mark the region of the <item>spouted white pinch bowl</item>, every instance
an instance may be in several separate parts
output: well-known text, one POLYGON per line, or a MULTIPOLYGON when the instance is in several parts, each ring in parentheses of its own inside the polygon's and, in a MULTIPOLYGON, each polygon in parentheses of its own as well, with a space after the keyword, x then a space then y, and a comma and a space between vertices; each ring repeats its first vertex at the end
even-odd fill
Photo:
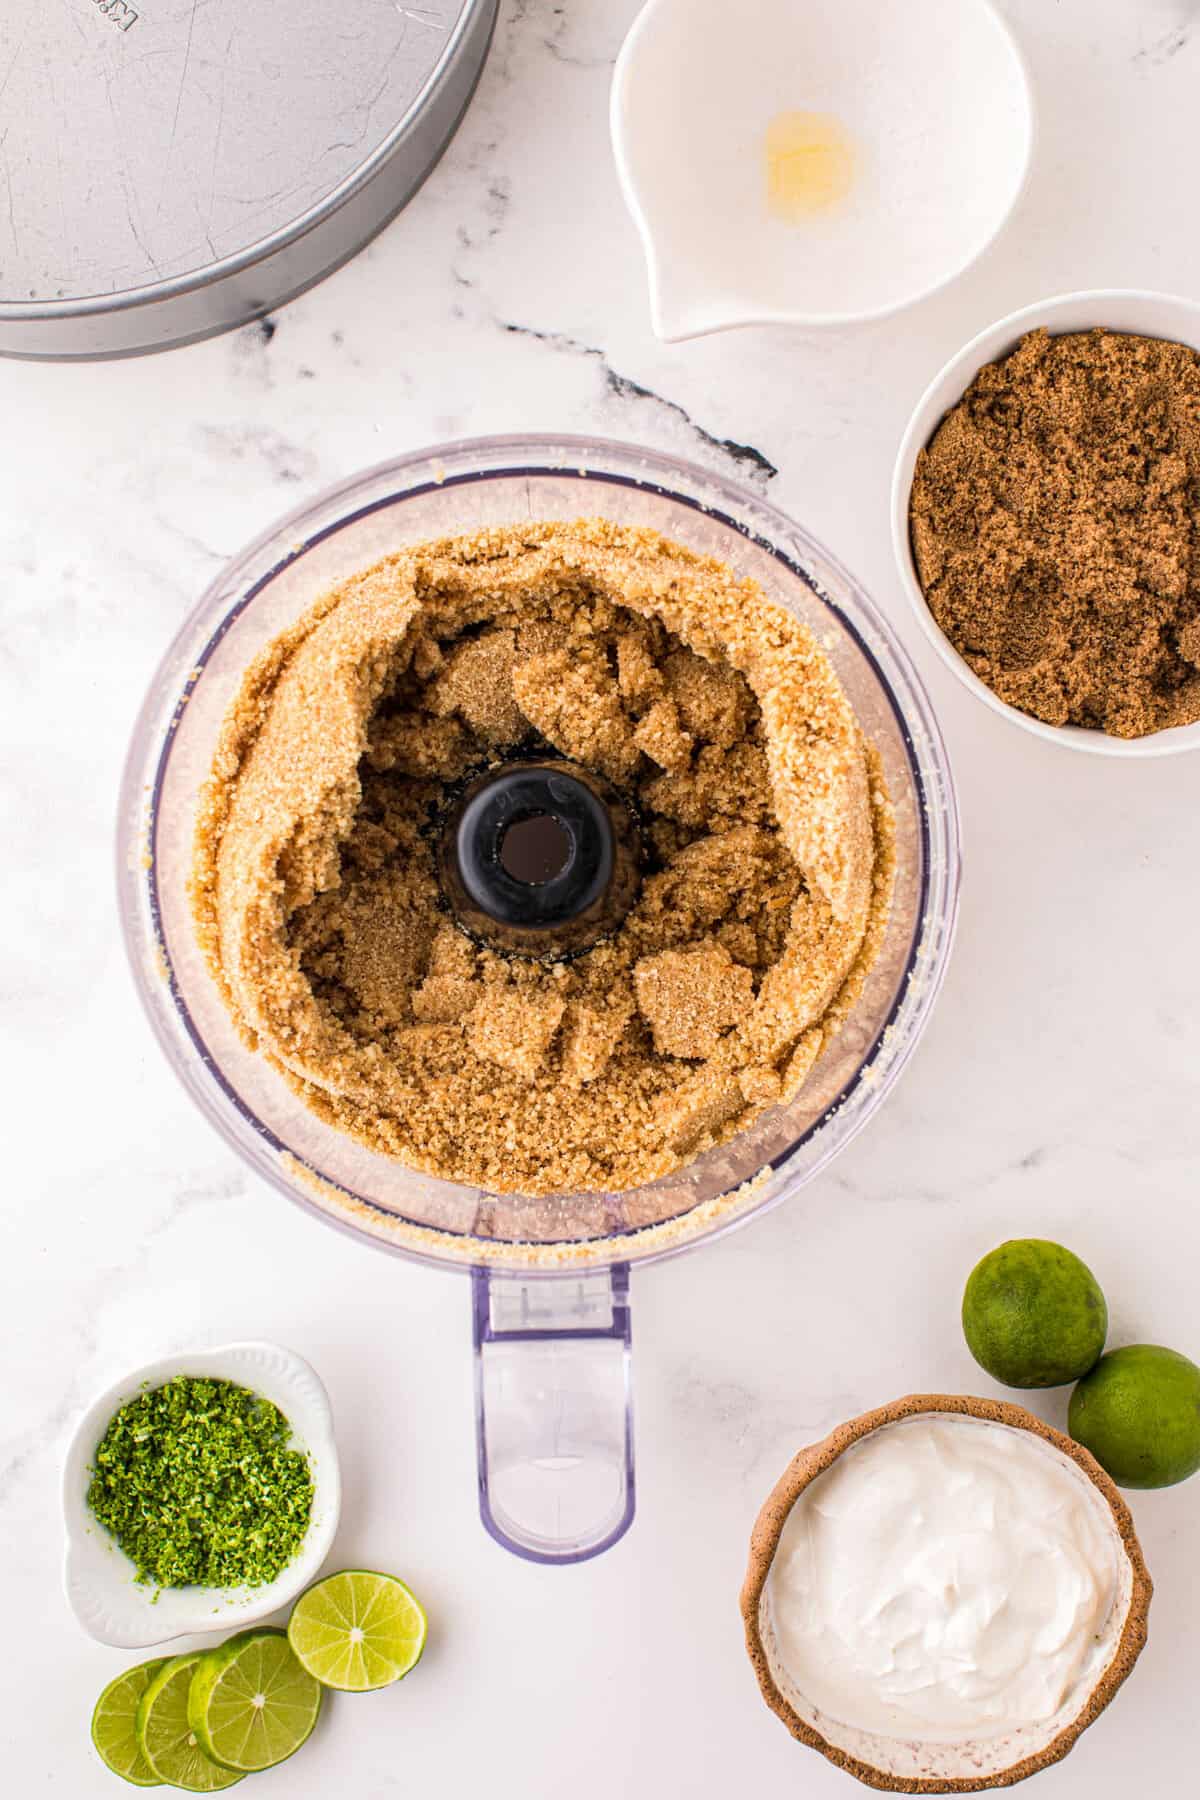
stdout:
POLYGON ((650 0, 629 32, 615 67, 610 127, 619 178, 647 257, 653 329, 668 343, 747 324, 834 326, 886 315, 934 292, 977 260, 1004 225, 1024 188, 1034 140, 1033 102, 1023 56, 989 0, 741 0, 650 0), (769 196, 767 137, 774 123, 793 113, 833 120, 849 150, 849 182, 843 197, 801 217, 780 217, 769 196))
POLYGON ((287 1604, 315 1579, 331 1548, 340 1515, 341 1483, 330 1404, 325 1388, 313 1368, 300 1355, 270 1342, 241 1342, 201 1351, 177 1354, 143 1366, 109 1388, 88 1407, 76 1429, 65 1460, 62 1494, 67 1543, 64 1570, 65 1593, 78 1621, 96 1640, 120 1648, 148 1648, 185 1635, 228 1632, 256 1623, 287 1604), (156 1588, 136 1583, 134 1566, 88 1508, 87 1495, 93 1456, 113 1415, 142 1391, 183 1375, 232 1381, 272 1401, 292 1424, 294 1443, 308 1453, 315 1492, 309 1528, 298 1554, 274 1582, 256 1588, 156 1588))

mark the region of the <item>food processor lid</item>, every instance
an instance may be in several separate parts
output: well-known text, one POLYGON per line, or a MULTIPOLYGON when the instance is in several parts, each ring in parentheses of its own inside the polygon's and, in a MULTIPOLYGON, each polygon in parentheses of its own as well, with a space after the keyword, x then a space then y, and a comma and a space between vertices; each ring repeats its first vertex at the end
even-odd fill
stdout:
POLYGON ((403 120, 423 102, 463 23, 493 0, 356 0, 352 8, 331 7, 326 0, 70 0, 47 7, 12 2, 0 30, 0 83, 5 204, 0 209, 0 312, 91 301, 195 278, 302 232, 373 171, 403 120))

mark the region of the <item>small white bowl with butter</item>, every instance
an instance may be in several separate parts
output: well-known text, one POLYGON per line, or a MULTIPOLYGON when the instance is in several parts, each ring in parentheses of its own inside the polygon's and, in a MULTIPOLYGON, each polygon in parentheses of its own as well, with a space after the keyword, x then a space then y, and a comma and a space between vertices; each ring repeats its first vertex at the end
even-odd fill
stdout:
POLYGON ((841 325, 885 315, 933 293, 977 260, 1007 221, 1024 188, 1034 143, 1034 104, 1024 62, 1010 29, 987 0, 737 0, 649 0, 627 36, 613 73, 611 129, 618 176, 646 255, 653 329, 668 343, 749 324, 841 325))
POLYGON ((1064 1756, 1125 1679, 1144 1643, 1151 1586, 1128 1512, 1116 1490, 1086 1451, 1019 1408, 1003 1403, 937 1395, 912 1397, 850 1422, 796 1458, 759 1515, 742 1602, 748 1646, 766 1700, 797 1737, 870 1785, 906 1792, 965 1791, 1010 1784, 1064 1756))

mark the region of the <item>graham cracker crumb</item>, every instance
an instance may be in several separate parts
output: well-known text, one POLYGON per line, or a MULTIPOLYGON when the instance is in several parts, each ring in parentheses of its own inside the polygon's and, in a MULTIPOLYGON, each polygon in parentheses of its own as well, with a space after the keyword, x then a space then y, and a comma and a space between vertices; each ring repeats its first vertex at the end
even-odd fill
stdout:
POLYGON ((666 951, 640 959, 633 971, 638 1008, 652 1029, 655 1047, 660 1054, 690 1059, 702 1059, 711 1056, 723 1034, 741 1019, 753 999, 754 983, 751 971, 733 962, 723 945, 712 939, 683 951, 666 951))
POLYGON ((630 721, 621 706, 619 692, 606 658, 594 643, 586 642, 579 646, 533 656, 518 670, 513 687, 524 715, 544 737, 575 759, 596 769, 617 784, 631 779, 639 766, 639 753, 630 721))
POLYGON ((568 1009, 563 1048, 563 1077, 570 1086, 583 1086, 593 1081, 602 1073, 617 1050, 635 1010, 632 996, 618 988, 608 998, 604 1005, 575 1002, 568 1009))
POLYGON ((237 1026, 324 1122, 409 1165, 489 1194, 600 1195, 641 1187, 737 1133, 795 1084, 852 1008, 887 924, 893 865, 891 812, 877 766, 826 656, 804 625, 726 567, 649 532, 583 521, 495 528, 413 547, 344 582, 256 658, 226 719, 197 823, 193 900, 198 934, 237 1026), (613 936, 566 963, 523 962, 471 944, 448 915, 438 881, 435 826, 449 788, 518 740, 532 753, 575 758, 618 782, 641 826, 649 860, 638 896, 613 936))
POLYGON ((518 989, 493 988, 487 990, 472 1012, 468 1027, 468 1042, 477 1056, 511 1072, 526 1081, 532 1081, 538 1072, 562 1019, 565 1008, 564 1002, 553 995, 540 995, 518 989))
POLYGON ((426 974, 420 984, 413 989, 411 1003, 413 1018, 424 1023, 444 1023, 462 1019, 475 1008, 482 994, 482 983, 476 979, 476 953, 470 941, 454 927, 445 924, 438 930, 431 947, 426 974))
POLYGON ((734 669, 681 651, 667 657, 664 666, 665 678, 685 728, 690 733, 722 748, 729 748, 744 734, 749 696, 734 669))
POLYGON ((616 642, 618 685, 623 700, 633 713, 641 713, 664 692, 664 676, 652 656, 646 636, 626 632, 619 636, 616 642))
POLYGON ((678 707, 671 698, 663 698, 653 703, 633 732, 633 743, 663 769, 678 772, 686 770, 690 767, 693 739, 681 726, 678 707))

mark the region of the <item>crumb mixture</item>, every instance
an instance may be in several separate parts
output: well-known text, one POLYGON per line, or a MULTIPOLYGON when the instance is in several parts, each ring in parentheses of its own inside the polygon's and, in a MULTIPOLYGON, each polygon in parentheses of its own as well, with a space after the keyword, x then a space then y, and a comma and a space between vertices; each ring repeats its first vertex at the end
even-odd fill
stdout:
POLYGON ((1200 720, 1200 355, 1179 344, 1099 330, 1053 337, 1042 329, 1029 334, 1009 358, 984 368, 918 459, 911 500, 912 539, 921 583, 937 623, 975 673, 1006 702, 1051 724, 1090 727, 1127 739, 1200 720))
POLYGON ((413 547, 346 581, 257 657, 226 720, 198 823, 192 897, 201 941, 238 1027, 324 1119, 381 1152, 448 1179, 524 1194, 625 1190, 677 1168, 795 1091, 854 1003, 884 933, 893 877, 892 817, 878 764, 824 653, 804 626, 727 568, 649 532, 587 520, 487 530, 413 547), (438 888, 435 833, 447 789, 492 759, 550 751, 591 767, 621 788, 640 820, 647 861, 638 898, 611 937, 568 962, 535 961, 482 948, 455 925, 438 888))

